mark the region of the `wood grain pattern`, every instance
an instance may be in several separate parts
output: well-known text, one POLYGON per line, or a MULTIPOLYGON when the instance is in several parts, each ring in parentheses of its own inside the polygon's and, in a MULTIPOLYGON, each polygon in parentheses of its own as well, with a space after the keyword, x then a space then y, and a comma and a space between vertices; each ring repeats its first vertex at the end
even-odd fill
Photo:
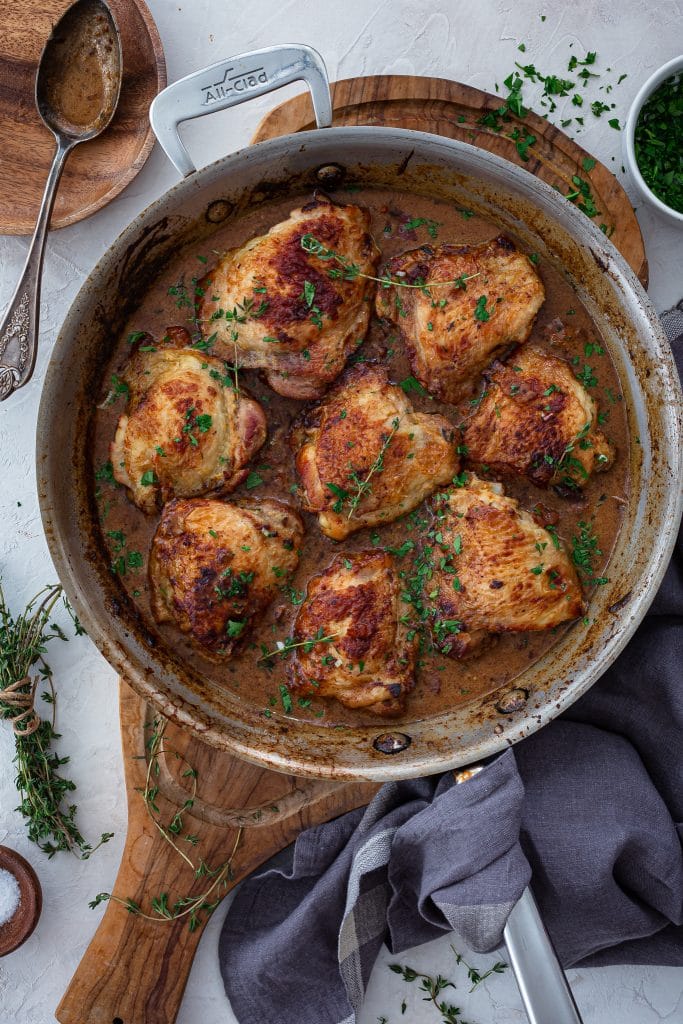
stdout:
MULTIPOLYGON (((198 797, 191 812, 185 814, 185 830, 201 838, 195 853, 212 866, 225 862, 241 826, 243 833, 233 861, 233 886, 278 851, 289 845, 300 831, 369 802, 378 786, 368 783, 338 783, 301 779, 260 769, 203 744, 191 734, 169 723, 164 737, 169 750, 178 751, 198 772, 198 797)), ((173 922, 151 922, 131 914, 118 904, 111 901, 55 1015, 62 1024, 174 1024, 203 929, 190 932, 186 919, 173 922)), ((179 897, 206 889, 206 880, 194 881, 192 872, 158 832, 147 813, 139 788, 144 788, 147 767, 145 737, 149 737, 152 712, 129 687, 121 683, 121 726, 128 808, 128 834, 113 893, 123 898, 132 898, 148 911, 150 898, 167 891, 170 905, 179 897)), ((187 765, 170 754, 160 760, 158 805, 163 821, 169 821, 188 796, 189 780, 181 775, 187 765)))
MULTIPOLYGON (((51 223, 53 229, 72 224, 95 212, 116 197, 143 167, 155 140, 149 123, 148 108, 155 95, 166 86, 165 58, 158 32, 144 0, 107 0, 121 32, 124 76, 118 109, 110 126, 100 137, 78 146, 68 159, 57 195, 51 223)), ((35 75, 42 48, 54 24, 68 7, 71 0, 16 0, 2 4, 0 35, 0 234, 27 234, 33 231, 55 145, 53 137, 40 119, 34 103, 35 75)))
MULTIPOLYGON (((370 76, 365 78, 347 79, 331 84, 335 125, 372 125, 420 130, 464 141, 508 159, 567 194, 576 187, 571 178, 576 175, 590 182, 592 194, 600 214, 593 219, 597 225, 604 224, 613 231, 610 237, 645 286, 649 277, 642 235, 628 196, 614 175, 599 162, 587 173, 582 162, 593 157, 562 131, 531 111, 524 120, 513 119, 500 133, 478 123, 483 113, 501 108, 502 98, 447 79, 409 76, 370 76), (523 160, 508 133, 516 127, 535 136, 537 141, 528 148, 529 160, 523 160)), ((310 98, 307 93, 288 100, 267 114, 258 126, 252 142, 316 127, 310 98)))

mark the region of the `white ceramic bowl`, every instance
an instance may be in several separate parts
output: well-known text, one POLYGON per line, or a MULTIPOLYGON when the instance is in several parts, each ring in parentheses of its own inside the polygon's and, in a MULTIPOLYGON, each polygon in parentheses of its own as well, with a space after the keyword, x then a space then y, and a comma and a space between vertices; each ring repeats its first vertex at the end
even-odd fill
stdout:
POLYGON ((671 60, 658 69, 642 86, 631 105, 622 136, 622 144, 624 164, 642 198, 664 215, 679 225, 683 225, 683 213, 677 211, 668 206, 654 194, 644 180, 636 162, 634 138, 637 121, 644 104, 663 82, 678 72, 683 72, 683 55, 671 60))

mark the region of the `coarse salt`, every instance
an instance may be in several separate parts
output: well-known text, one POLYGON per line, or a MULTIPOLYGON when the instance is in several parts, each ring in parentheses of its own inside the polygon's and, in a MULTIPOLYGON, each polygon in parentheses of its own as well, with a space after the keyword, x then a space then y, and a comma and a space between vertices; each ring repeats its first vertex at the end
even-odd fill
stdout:
POLYGON ((19 885, 15 875, 6 869, 0 868, 0 927, 10 921, 16 913, 19 907, 21 900, 21 894, 19 885))

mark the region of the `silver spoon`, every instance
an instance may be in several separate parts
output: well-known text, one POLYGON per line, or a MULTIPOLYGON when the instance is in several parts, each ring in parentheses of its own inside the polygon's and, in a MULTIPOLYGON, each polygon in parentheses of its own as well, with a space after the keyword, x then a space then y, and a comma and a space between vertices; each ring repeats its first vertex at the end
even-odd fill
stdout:
POLYGON ((104 0, 76 0, 68 9, 53 29, 40 58, 36 79, 35 100, 41 119, 54 136, 57 146, 48 177, 35 229, 22 274, 0 329, 0 402, 28 382, 35 366, 38 336, 41 275, 46 237, 57 188, 65 162, 70 152, 77 144, 95 138, 110 124, 118 102, 122 76, 122 61, 120 37, 114 18, 104 0))

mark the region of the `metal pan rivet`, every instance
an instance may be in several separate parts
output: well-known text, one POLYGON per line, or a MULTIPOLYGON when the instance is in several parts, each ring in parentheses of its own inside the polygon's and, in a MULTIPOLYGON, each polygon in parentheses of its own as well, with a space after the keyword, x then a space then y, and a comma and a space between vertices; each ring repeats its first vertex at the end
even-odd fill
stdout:
POLYGON ((332 187, 339 185, 345 176, 346 172, 342 166, 335 164, 326 164, 317 169, 316 176, 321 185, 332 187))
POLYGON ((379 752, 385 754, 396 754, 408 748, 412 741, 411 737, 402 733, 387 733, 377 736, 373 742, 373 747, 379 752))
POLYGON ((234 208, 233 204, 225 200, 216 200, 209 204, 207 208, 206 215, 207 220, 212 223, 220 223, 228 217, 234 208))
POLYGON ((510 714, 523 709, 529 696, 529 692, 522 688, 515 688, 502 696, 495 706, 497 711, 502 714, 510 714))

